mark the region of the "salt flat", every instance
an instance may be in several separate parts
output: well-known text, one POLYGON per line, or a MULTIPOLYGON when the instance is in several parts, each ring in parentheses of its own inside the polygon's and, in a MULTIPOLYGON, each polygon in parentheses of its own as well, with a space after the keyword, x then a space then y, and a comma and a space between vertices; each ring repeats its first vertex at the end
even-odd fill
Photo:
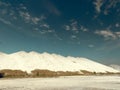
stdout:
POLYGON ((14 79, 0 79, 0 90, 120 90, 120 76, 72 76, 68 77, 69 76, 65 77, 51 78, 30 78, 14 79))

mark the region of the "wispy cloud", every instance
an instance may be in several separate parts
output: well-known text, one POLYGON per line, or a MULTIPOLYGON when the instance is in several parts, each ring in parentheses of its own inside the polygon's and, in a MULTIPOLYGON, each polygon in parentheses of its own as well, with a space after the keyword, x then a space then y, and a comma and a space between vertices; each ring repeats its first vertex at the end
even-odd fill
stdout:
POLYGON ((81 24, 80 28, 83 32, 87 32, 89 30, 87 28, 82 25, 81 24))
POLYGON ((34 27, 36 28, 40 27, 38 28, 49 29, 50 29, 50 25, 46 23, 48 22, 44 21, 46 20, 46 16, 42 14, 38 17, 34 16, 29 12, 28 13, 27 8, 24 7, 25 10, 20 10, 19 13, 20 16, 26 23, 37 26, 38 27, 34 27))
POLYGON ((68 25, 64 25, 65 30, 70 30, 72 28, 68 25))
POLYGON ((70 21, 68 24, 67 24, 63 26, 65 30, 74 32, 75 33, 79 33, 79 26, 77 21, 75 20, 70 21))
POLYGON ((79 33, 80 31, 84 32, 88 32, 89 31, 88 28, 87 28, 81 24, 80 23, 79 24, 77 20, 71 20, 69 23, 63 26, 65 30, 74 32, 75 33, 79 33))
POLYGON ((71 37, 72 39, 76 39, 78 37, 76 35, 72 35, 71 37))
POLYGON ((89 49, 90 48, 96 47, 92 44, 88 45, 89 49))
POLYGON ((20 16, 25 19, 25 22, 29 23, 31 21, 31 17, 29 13, 27 12, 25 12, 19 11, 20 16))
POLYGON ((33 17, 29 12, 19 11, 20 16, 24 19, 26 23, 38 24, 39 22, 47 18, 44 17, 46 16, 41 15, 43 16, 37 17, 33 17))
MULTIPOLYGON (((43 15, 43 14, 38 17, 34 16, 31 14, 26 10, 20 10, 19 13, 21 18, 27 23, 33 25, 34 28, 32 28, 36 31, 39 31, 40 34, 44 34, 53 33, 52 29, 49 24, 45 21, 47 19, 45 15, 43 15)), ((25 9, 26 9, 26 8, 25 7, 25 9)))
POLYGON ((19 9, 24 10, 26 11, 27 9, 27 7, 25 7, 21 2, 20 7, 21 8, 19 9))
POLYGON ((107 3, 104 9, 104 14, 107 15, 109 14, 111 8, 115 8, 116 7, 119 2, 120 4, 120 0, 108 0, 108 5, 107 3))
POLYGON ((41 34, 47 34, 54 33, 54 31, 52 30, 42 30, 38 28, 35 28, 37 31, 38 29, 41 34))
POLYGON ((117 27, 120 27, 120 23, 116 23, 115 26, 115 27, 119 28, 117 27))
POLYGON ((2 18, 0 18, 0 21, 5 24, 9 25, 13 25, 12 24, 11 22, 6 20, 2 18))
POLYGON ((49 25, 45 23, 44 23, 39 26, 45 28, 50 29, 50 25, 49 25))
MULTIPOLYGON (((95 5, 95 9, 97 13, 98 14, 103 13, 104 15, 108 15, 110 13, 111 9, 111 8, 115 8, 115 7, 120 4, 117 3, 120 3, 120 0, 96 0, 92 3, 95 5)), ((120 10, 118 9, 116 9, 116 12, 120 10)))
POLYGON ((104 0, 97 0, 94 2, 93 3, 95 6, 96 12, 99 13, 101 12, 101 8, 103 4, 104 0))
POLYGON ((120 32, 113 32, 109 30, 96 30, 94 33, 98 35, 103 36, 105 40, 115 40, 119 38, 120 34, 120 32))
POLYGON ((17 29, 15 28, 19 28, 10 21, 3 18, 0 18, 0 22, 4 23, 5 24, 10 27, 14 28, 15 31, 17 29))
POLYGON ((76 32, 76 33, 80 32, 78 30, 78 22, 77 21, 73 21, 71 24, 71 27, 72 31, 76 32))
POLYGON ((81 44, 80 40, 79 35, 75 34, 71 34, 73 35, 70 35, 70 41, 72 41, 74 43, 79 44, 77 45, 81 44))
MULTIPOLYGON (((25 22, 31 24, 35 24, 36 25, 41 23, 42 25, 41 21, 42 23, 46 18, 43 14, 39 15, 39 17, 34 16, 29 12, 27 7, 22 4, 20 4, 16 7, 13 7, 12 4, 1 1, 0 2, 0 7, 3 7, 1 8, 3 9, 0 8, 0 13, 1 11, 0 15, 4 17, 2 18, 6 17, 4 18, 8 17, 7 18, 9 17, 12 21, 13 19, 16 20, 20 17, 24 20, 23 24, 25 22)), ((21 21, 20 19, 19 21, 21 21)))
POLYGON ((41 30, 41 29, 36 27, 36 28, 33 29, 36 31, 38 31, 42 34, 50 33, 54 33, 56 31, 52 30, 48 29, 50 30, 41 30))
POLYGON ((54 34, 55 38, 56 38, 61 41, 62 40, 63 40, 61 37, 56 34, 56 31, 54 34))
MULTIPOLYGON (((16 7, 13 7, 12 4, 11 4, 4 2, 0 1, 0 7, 3 7, 1 8, 0 9, 0 13, 1 11, 0 15, 1 19, 0 17, 0 23, 1 22, 7 25, 11 26, 15 28, 15 30, 18 30, 23 33, 28 34, 31 36, 38 37, 42 36, 44 37, 51 36, 51 38, 55 38, 59 40, 62 40, 56 33, 54 29, 55 28, 53 28, 48 24, 46 20, 47 18, 42 12, 42 14, 38 16, 34 15, 29 11, 28 12, 28 8, 22 4, 20 4, 16 7), (19 22, 19 26, 18 24, 19 22), (29 27, 26 27, 27 26, 29 27)), ((59 14, 56 10, 53 10, 54 13, 59 14)), ((54 9, 55 7, 53 6, 52 8, 54 9)))
POLYGON ((43 0, 43 3, 45 7, 48 11, 48 12, 56 15, 59 16, 61 15, 61 13, 55 5, 51 2, 47 0, 48 1, 45 1, 43 0))

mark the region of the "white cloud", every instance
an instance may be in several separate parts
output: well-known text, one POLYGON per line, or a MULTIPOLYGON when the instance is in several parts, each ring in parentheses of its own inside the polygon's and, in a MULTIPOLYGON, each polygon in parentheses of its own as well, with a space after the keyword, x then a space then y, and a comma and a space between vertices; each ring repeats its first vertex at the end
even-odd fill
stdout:
POLYGON ((43 34, 49 34, 54 32, 51 30, 45 30, 37 29, 36 28, 37 32, 39 30, 40 33, 43 34))
MULTIPOLYGON (((38 16, 33 15, 31 12, 29 12, 27 7, 22 4, 20 4, 16 7, 13 7, 12 4, 6 3, 0 1, 0 7, 3 7, 1 8, 0 9, 0 13, 1 11, 0 16, 3 18, 0 18, 0 22, 4 23, 5 24, 13 27, 17 29, 17 30, 21 30, 22 32, 27 33, 28 31, 27 32, 28 28, 31 35, 32 34, 31 36, 35 36, 38 37, 36 36, 40 37, 38 36, 43 35, 43 37, 47 37, 47 35, 50 36, 51 34, 51 38, 55 38, 59 40, 62 40, 56 33, 54 29, 46 22, 46 18, 44 14, 42 14, 38 16), (18 22, 22 23, 18 26, 18 24, 14 22, 18 22), (29 28, 25 27, 26 24, 27 26, 28 24, 29 28), (34 31, 34 33, 33 33, 30 31, 34 31), (27 30, 25 30, 26 28, 27 30)), ((57 15, 57 12, 56 13, 57 15)))
POLYGON ((4 24, 11 25, 13 24, 11 22, 4 19, 0 18, 0 21, 4 23, 4 24))
POLYGON ((115 27, 120 27, 120 24, 118 22, 117 24, 116 22, 115 27))
POLYGON ((105 0, 97 0, 93 3, 95 6, 95 8, 98 14, 99 13, 101 12, 101 8, 103 4, 103 1, 105 0))
POLYGON ((73 20, 69 20, 71 21, 67 24, 63 26, 65 30, 73 32, 75 34, 76 32, 76 34, 80 32, 80 31, 87 32, 89 31, 88 28, 87 28, 79 23, 78 22, 77 20, 71 19, 73 20))
POLYGON ((95 31, 95 35, 96 34, 103 36, 105 39, 106 40, 111 39, 115 39, 117 37, 110 31, 106 30, 103 30, 99 31, 95 31))
POLYGON ((99 30, 95 31, 95 34, 103 36, 105 39, 106 40, 116 40, 119 36, 120 33, 118 32, 113 32, 109 30, 99 30))
POLYGON ((78 37, 76 35, 72 35, 71 38, 74 39, 78 37))
POLYGON ((34 24, 38 24, 38 23, 40 20, 40 18, 36 17, 32 18, 31 19, 34 24))
POLYGON ((79 29, 78 22, 76 20, 72 20, 69 24, 63 26, 65 30, 74 32, 75 33, 79 33, 79 29))
POLYGON ((80 28, 83 32, 87 32, 88 30, 88 29, 81 25, 80 28))
POLYGON ((19 11, 20 16, 24 19, 26 23, 29 23, 38 24, 38 23, 41 19, 40 18, 31 16, 28 12, 19 11))
POLYGON ((26 8, 23 4, 20 4, 20 9, 25 10, 27 10, 27 6, 26 8))
MULTIPOLYGON (((97 13, 97 14, 102 13, 105 15, 107 15, 111 12, 111 8, 115 8, 118 4, 119 5, 118 3, 120 3, 120 0, 96 0, 92 3, 95 5, 95 9, 97 13), (102 9, 101 10, 101 8, 102 8, 102 9)), ((120 9, 116 9, 116 12, 120 11, 118 10, 120 9)), ((98 15, 93 16, 96 18, 98 15)))
POLYGON ((108 2, 105 6, 104 10, 104 14, 107 15, 109 14, 111 8, 115 8, 118 3, 120 3, 120 0, 108 0, 108 2))
POLYGON ((70 30, 71 29, 69 25, 65 25, 64 28, 65 26, 65 30, 70 30))
POLYGON ((93 48, 94 46, 95 45, 92 44, 88 45, 88 47, 93 48))
MULTIPOLYGON (((24 19, 26 23, 31 23, 36 25, 41 23, 38 22, 43 22, 44 19, 46 19, 46 17, 42 15, 39 17, 33 17, 29 12, 19 11, 20 16, 24 19)), ((45 27, 45 24, 44 25, 45 27)))
POLYGON ((17 11, 20 11, 18 10, 16 11, 16 9, 18 9, 18 8, 15 8, 10 3, 7 3, 7 2, 2 2, 0 1, 0 7, 2 7, 2 8, 0 8, 0 12, 1 12, 0 15, 4 19, 5 18, 6 19, 6 17, 9 18, 9 20, 13 21, 13 20, 17 20, 17 16, 16 13, 17 13, 17 11), (13 8, 14 8, 14 9, 13 8))
POLYGON ((45 28, 50 29, 50 26, 48 24, 44 23, 39 26, 45 28))
POLYGON ((58 40, 58 37, 55 31, 56 30, 50 29, 43 29, 36 27, 33 29, 38 32, 42 35, 52 35, 52 36, 57 38, 58 40))
POLYGON ((1 22, 13 28, 17 28, 16 27, 12 22, 2 18, 0 18, 0 22, 1 22))
POLYGON ((20 4, 20 7, 18 9, 19 16, 23 19, 21 20, 24 20, 24 22, 30 24, 34 26, 33 30, 34 29, 35 30, 39 30, 35 28, 41 28, 45 30, 44 32, 42 29, 41 33, 47 33, 47 30, 52 28, 50 28, 50 24, 49 26, 46 21, 45 22, 46 18, 45 15, 41 14, 41 15, 38 16, 40 17, 34 16, 29 12, 28 11, 27 7, 26 7, 22 4, 20 4))
POLYGON ((27 12, 19 11, 20 16, 25 19, 25 23, 26 21, 27 23, 30 22, 31 18, 30 14, 27 12))
POLYGON ((73 31, 77 31, 78 29, 78 24, 77 26, 78 22, 77 21, 73 21, 71 24, 72 29, 73 31))

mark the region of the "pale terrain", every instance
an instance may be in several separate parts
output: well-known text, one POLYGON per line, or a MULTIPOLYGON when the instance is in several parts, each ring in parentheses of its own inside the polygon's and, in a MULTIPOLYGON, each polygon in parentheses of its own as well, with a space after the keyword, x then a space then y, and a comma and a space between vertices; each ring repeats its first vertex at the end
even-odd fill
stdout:
POLYGON ((72 76, 68 77, 68 76, 66 77, 62 76, 64 77, 52 78, 30 78, 14 79, 0 79, 0 90, 120 90, 120 76, 72 76))
MULTIPOLYGON (((96 62, 86 58, 79 57, 75 57, 67 56, 67 57, 55 54, 43 53, 32 52, 28 52, 20 51, 22 52, 18 52, 10 54, 0 53, 0 61, 1 59, 0 66, 0 70, 8 69, 15 70, 20 70, 25 71, 29 74, 30 74, 32 70, 38 69, 43 70, 48 70, 56 72, 57 71, 62 71, 66 72, 67 71, 76 72, 76 71, 83 75, 83 76, 66 76, 50 78, 1 78, 0 81, 0 90, 120 90, 120 76, 108 76, 109 73, 112 73, 117 75, 117 73, 120 73, 120 71, 117 70, 110 67, 96 62), (108 75, 106 76, 85 76, 82 70, 86 70, 85 71, 98 73, 97 75, 99 75, 99 73, 106 73, 108 75)), ((9 73, 7 72, 3 74, 7 75, 9 73)))
POLYGON ((74 72, 77 71, 81 73, 82 73, 81 70, 85 70, 91 72, 104 73, 109 72, 116 73, 120 72, 120 71, 114 69, 105 65, 101 64, 86 58, 78 57, 73 57, 69 56, 65 57, 60 55, 55 54, 43 53, 42 54, 37 52, 29 52, 21 51, 19 52, 18 52, 10 54, 0 53, 0 70, 5 69, 9 69, 18 70, 27 71, 29 74, 32 70, 37 69, 47 70, 54 71, 70 71, 74 72))

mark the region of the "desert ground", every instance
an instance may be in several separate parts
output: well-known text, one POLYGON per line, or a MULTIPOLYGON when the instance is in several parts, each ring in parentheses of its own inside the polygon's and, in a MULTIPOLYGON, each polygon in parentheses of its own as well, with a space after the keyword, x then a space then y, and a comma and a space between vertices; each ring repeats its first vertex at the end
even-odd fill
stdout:
POLYGON ((61 76, 63 77, 47 78, 23 78, 11 79, 13 78, 9 79, 0 79, 0 90, 120 90, 120 76, 61 76))

